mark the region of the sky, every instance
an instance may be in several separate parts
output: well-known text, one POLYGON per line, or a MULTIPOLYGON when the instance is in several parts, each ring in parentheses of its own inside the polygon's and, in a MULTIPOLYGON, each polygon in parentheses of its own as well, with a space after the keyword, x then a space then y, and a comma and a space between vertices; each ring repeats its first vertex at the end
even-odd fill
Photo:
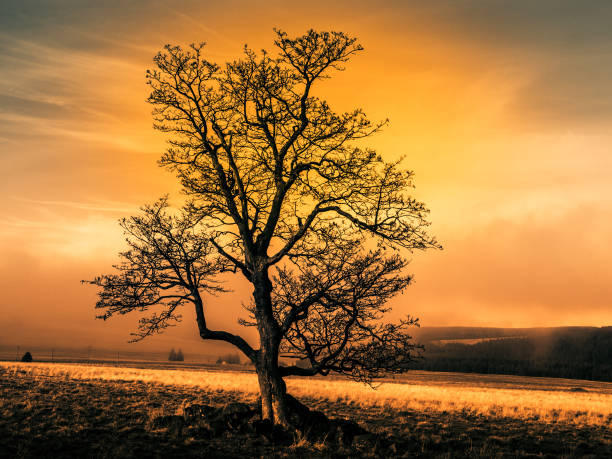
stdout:
MULTIPOLYGON (((390 125, 368 143, 389 160, 405 156, 404 165, 415 172, 415 195, 430 207, 431 229, 445 249, 410 255, 414 284, 393 301, 393 318, 409 314, 420 318, 422 326, 517 326, 612 325, 612 250, 609 240, 612 229, 612 3, 608 1, 499 1, 493 0, 385 1, 162 1, 4 0, 0 5, 0 301, 0 344, 126 346, 139 317, 130 315, 106 322, 94 320, 95 288, 78 282, 110 271, 125 243, 116 221, 166 193, 180 199, 176 178, 156 165, 165 148, 165 135, 153 130, 144 76, 156 52, 168 43, 185 45, 205 40, 209 59, 222 63, 240 57, 244 43, 255 49, 272 48, 274 26, 296 36, 309 29, 342 31, 357 37, 365 49, 347 65, 347 69, 316 89, 339 112, 361 106, 372 120, 390 118, 390 125)), ((237 332, 242 303, 251 294, 245 282, 232 280, 232 294, 207 299, 211 326, 237 332)), ((183 324, 135 347, 163 348, 175 344, 204 352, 215 347, 198 341, 192 310, 184 312, 183 324)))

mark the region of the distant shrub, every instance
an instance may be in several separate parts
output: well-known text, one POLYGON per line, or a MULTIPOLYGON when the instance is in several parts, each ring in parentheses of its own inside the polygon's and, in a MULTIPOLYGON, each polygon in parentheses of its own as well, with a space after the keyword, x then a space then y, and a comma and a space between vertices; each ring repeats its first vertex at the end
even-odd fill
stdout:
POLYGON ((184 361, 184 356, 181 349, 179 349, 176 353, 174 349, 175 348, 171 349, 168 359, 170 361, 184 361))
POLYGON ((26 352, 22 357, 21 360, 23 362, 32 362, 33 360, 33 358, 30 352, 26 352))
POLYGON ((218 364, 236 364, 236 365, 240 364, 240 356, 237 354, 227 354, 227 355, 219 357, 216 362, 218 364))

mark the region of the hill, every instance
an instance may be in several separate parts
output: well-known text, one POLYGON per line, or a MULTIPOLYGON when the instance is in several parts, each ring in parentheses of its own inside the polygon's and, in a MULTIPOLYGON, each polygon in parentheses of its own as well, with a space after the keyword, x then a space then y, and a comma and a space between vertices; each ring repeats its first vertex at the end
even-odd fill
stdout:
POLYGON ((612 381, 612 327, 501 328, 461 327, 426 327, 415 332, 415 339, 426 347, 421 360, 415 363, 415 369, 434 371, 450 371, 554 377, 608 381, 612 381))

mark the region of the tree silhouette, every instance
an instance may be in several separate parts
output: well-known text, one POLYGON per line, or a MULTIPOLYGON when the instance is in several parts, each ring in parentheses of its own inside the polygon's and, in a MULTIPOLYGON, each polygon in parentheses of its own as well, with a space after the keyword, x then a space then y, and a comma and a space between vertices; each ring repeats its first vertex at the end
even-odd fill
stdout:
POLYGON ((184 361, 184 356, 181 349, 177 350, 176 352, 173 347, 169 353, 168 360, 171 361, 184 361))
POLYGON ((372 149, 359 147, 354 143, 379 131, 386 122, 371 123, 361 110, 336 114, 325 101, 313 95, 315 83, 340 70, 351 57, 363 49, 355 39, 343 33, 310 31, 294 39, 278 29, 274 43, 277 54, 257 53, 246 47, 243 58, 220 66, 206 59, 203 43, 185 48, 167 45, 154 59, 157 69, 146 72, 156 128, 170 135, 169 148, 159 162, 178 176, 188 202, 178 211, 170 209, 166 198, 143 208, 143 214, 121 221, 130 246, 116 272, 89 281, 101 288, 96 307, 105 311, 100 317, 159 308, 150 317, 141 318, 136 340, 160 331, 179 320, 179 307, 189 304, 194 307, 201 338, 231 342, 255 365, 260 386, 263 418, 285 426, 292 424, 283 377, 290 375, 326 375, 333 371, 366 382, 385 373, 405 371, 416 350, 406 329, 417 322, 412 317, 395 324, 383 324, 386 301, 409 285, 412 278, 404 273, 407 262, 399 251, 440 247, 427 233, 426 207, 410 195, 413 173, 402 168, 399 161, 387 162, 372 149), (228 270, 243 276, 254 286, 243 325, 257 327, 259 343, 254 347, 238 334, 208 329, 202 293, 224 291, 217 275, 228 270), (281 355, 309 363, 286 367, 278 364, 281 355))

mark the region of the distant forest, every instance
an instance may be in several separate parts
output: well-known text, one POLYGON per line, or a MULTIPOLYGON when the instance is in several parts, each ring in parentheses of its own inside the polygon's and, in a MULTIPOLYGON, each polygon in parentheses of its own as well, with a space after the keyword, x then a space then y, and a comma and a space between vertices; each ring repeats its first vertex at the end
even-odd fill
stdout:
POLYGON ((415 363, 414 369, 434 371, 465 372, 551 377, 605 381, 612 381, 612 327, 574 327, 517 329, 457 327, 433 327, 420 329, 414 338, 425 346, 422 360, 415 363))

